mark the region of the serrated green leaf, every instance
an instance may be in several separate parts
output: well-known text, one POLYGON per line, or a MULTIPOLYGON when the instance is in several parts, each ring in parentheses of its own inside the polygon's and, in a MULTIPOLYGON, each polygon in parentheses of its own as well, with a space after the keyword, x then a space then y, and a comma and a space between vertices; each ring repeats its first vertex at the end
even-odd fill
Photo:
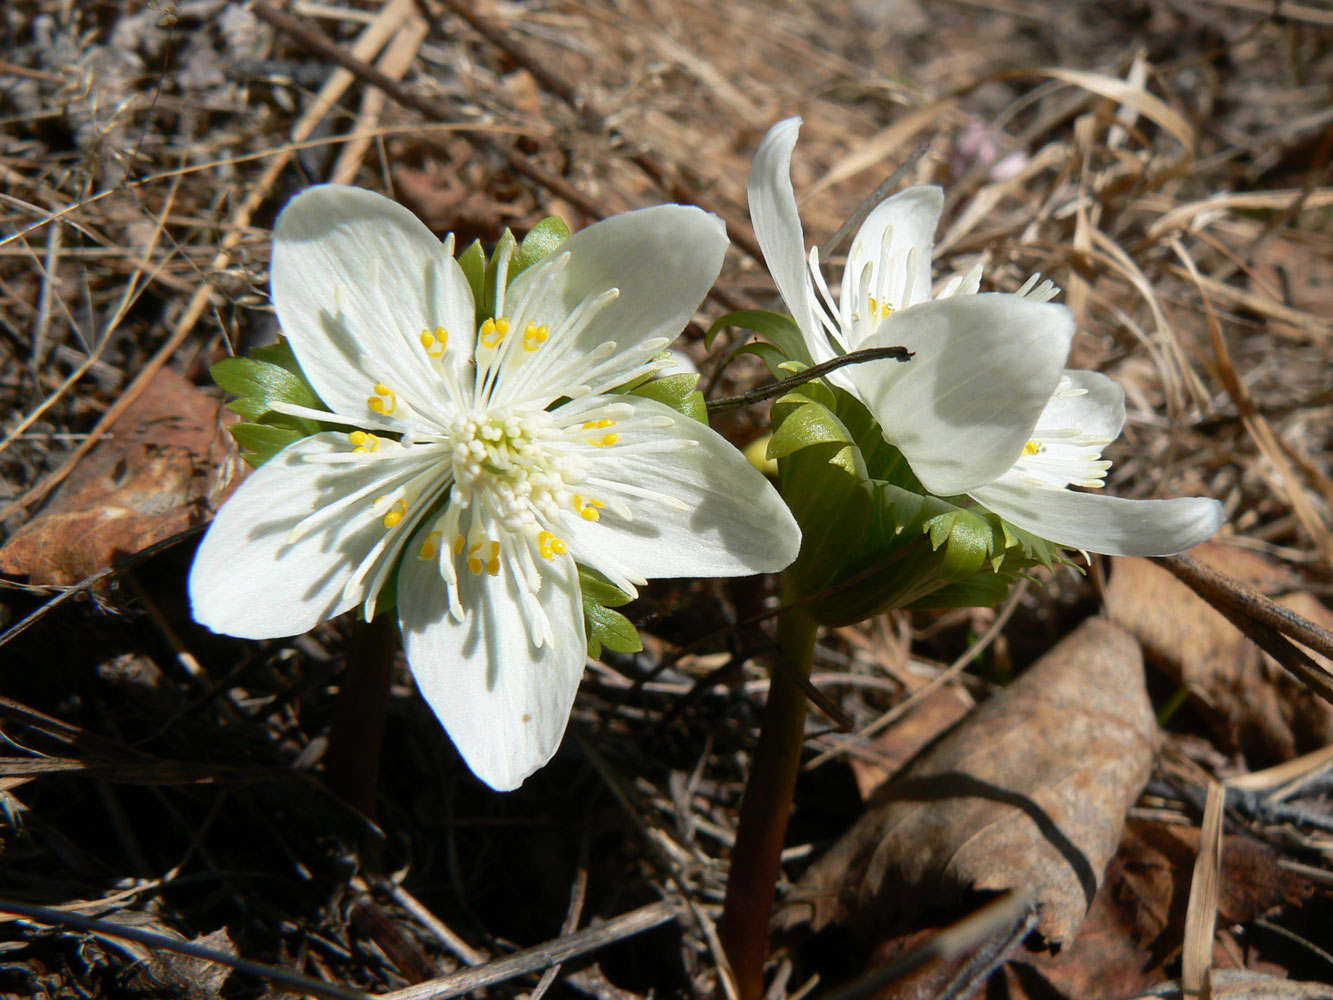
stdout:
POLYGON ((510 281, 524 270, 536 263, 554 251, 570 237, 570 231, 568 225, 558 217, 553 216, 544 218, 531 228, 524 238, 510 267, 509 274, 510 281))
POLYGON ((700 375, 692 373, 680 373, 650 380, 642 383, 629 390, 629 394, 656 400, 689 417, 707 425, 707 407, 701 392, 695 391, 700 375))
POLYGON ((268 424, 248 423, 232 424, 228 429, 233 438, 243 450, 242 458, 254 468, 258 468, 287 446, 307 435, 296 429, 268 424))
POLYGON ((789 359, 800 361, 807 365, 814 364, 806 348, 798 326, 790 316, 766 310, 741 310, 726 314, 715 321, 706 332, 704 340, 705 347, 711 349, 712 342, 720 330, 732 326, 748 330, 761 336, 775 346, 789 359))

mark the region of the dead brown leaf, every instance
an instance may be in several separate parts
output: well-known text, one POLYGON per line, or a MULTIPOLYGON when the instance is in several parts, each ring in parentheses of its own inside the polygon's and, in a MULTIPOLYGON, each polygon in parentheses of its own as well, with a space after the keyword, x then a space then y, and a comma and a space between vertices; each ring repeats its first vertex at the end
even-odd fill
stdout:
MULTIPOLYGON (((1214 1000, 1333 1000, 1333 986, 1311 982, 1298 982, 1244 970, 1218 970, 1211 974, 1211 994, 1214 1000)), ((1176 981, 1148 992, 1139 994, 1128 1000, 1182 1000, 1186 996, 1176 981)))
MULTIPOLYGON (((1107 870, 1106 879, 1073 944, 1055 955, 1040 954, 1024 957, 1010 989, 1011 996, 1048 996, 1051 989, 1066 997, 1128 996, 1166 978, 1162 966, 1181 951, 1192 870, 1199 845, 1199 828, 1135 821, 1128 823, 1122 843, 1107 870), (1030 977, 1039 977, 1048 990, 1032 990, 1030 977)), ((1218 911, 1219 923, 1227 926, 1248 922, 1286 904, 1299 903, 1315 891, 1310 880, 1281 868, 1278 853, 1257 839, 1239 833, 1224 837, 1218 911)), ((1218 962, 1231 961, 1220 943, 1218 962)))
POLYGON ((236 480, 224 475, 232 445, 224 426, 234 420, 218 396, 207 393, 171 369, 162 368, 139 397, 71 473, 46 507, 12 536, 0 551, 0 572, 27 576, 34 585, 69 585, 111 565, 118 558, 137 552, 200 522, 236 480))
MULTIPOLYGON (((1219 741, 1228 752, 1242 751, 1258 765, 1283 761, 1333 742, 1333 709, 1259 650, 1219 614, 1164 569, 1143 558, 1117 558, 1106 597, 1111 618, 1136 635, 1151 660, 1188 691, 1219 741)), ((1326 628, 1333 628, 1333 612, 1302 590, 1293 573, 1260 555, 1237 548, 1211 544, 1197 547, 1191 554, 1207 565, 1233 576, 1275 597, 1280 603, 1326 628)), ((1327 661, 1311 653, 1327 667, 1327 661)))
POLYGON ((850 921, 869 933, 888 917, 928 907, 950 906, 967 890, 996 891, 1013 888, 1033 888, 1040 911, 1039 928, 1049 941, 1071 941, 1095 896, 1106 864, 1118 844, 1126 810, 1146 782, 1157 745, 1157 728, 1145 689, 1141 653, 1133 637, 1108 621, 1089 620, 1035 664, 1017 682, 988 701, 884 788, 865 814, 801 881, 779 922, 789 926, 808 920, 817 930, 834 921, 850 921))

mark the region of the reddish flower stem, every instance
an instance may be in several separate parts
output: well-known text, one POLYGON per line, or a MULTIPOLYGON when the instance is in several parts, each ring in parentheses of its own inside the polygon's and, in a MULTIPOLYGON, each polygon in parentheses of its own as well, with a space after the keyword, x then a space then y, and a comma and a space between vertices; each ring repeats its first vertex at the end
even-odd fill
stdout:
POLYGON ((768 935, 787 824, 793 800, 803 741, 807 699, 795 680, 810 677, 817 623, 798 604, 779 615, 777 637, 788 662, 773 671, 762 727, 742 801, 723 914, 717 930, 735 977, 740 1000, 761 1000, 764 994, 763 972, 768 952, 768 935))
POLYGON ((381 750, 392 670, 399 645, 396 617, 393 613, 379 617, 371 623, 358 623, 351 640, 347 666, 335 708, 325 758, 325 780, 331 790, 370 819, 375 819, 375 793, 379 772, 381 750))

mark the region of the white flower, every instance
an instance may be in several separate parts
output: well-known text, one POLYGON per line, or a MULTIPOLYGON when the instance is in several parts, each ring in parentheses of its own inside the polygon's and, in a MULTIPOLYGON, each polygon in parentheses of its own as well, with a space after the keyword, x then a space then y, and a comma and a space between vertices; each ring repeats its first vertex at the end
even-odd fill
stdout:
POLYGON ((970 491, 970 496, 1014 525, 1063 546, 1108 554, 1145 556, 1176 554, 1211 537, 1226 519, 1220 503, 1208 498, 1134 500, 1068 490, 1068 485, 1099 489, 1111 464, 1101 459, 1101 449, 1119 436, 1125 417, 1123 389, 1109 378, 1091 371, 1067 371, 1043 412, 1022 455, 1011 468, 992 483, 970 491))
POLYGON ((577 563, 599 571, 627 593, 653 576, 717 576, 779 571, 797 555, 800 530, 774 490, 723 438, 659 402, 608 391, 659 367, 653 359, 688 322, 719 270, 727 242, 721 221, 694 208, 663 206, 617 216, 585 229, 504 287, 509 260, 501 254, 495 316, 477 329, 471 288, 451 251, 406 209, 368 190, 324 185, 299 194, 277 219, 272 264, 272 296, 281 325, 310 383, 333 412, 282 409, 349 428, 302 438, 258 469, 223 507, 199 548, 189 581, 194 616, 213 630, 253 638, 293 635, 360 604, 367 618, 398 563, 396 600, 406 654, 419 687, 473 771, 497 790, 513 789, 551 757, 561 741, 587 653, 577 563))
POLYGON ((944 196, 937 187, 912 187, 876 206, 853 239, 836 302, 824 280, 814 248, 807 257, 789 169, 800 121, 794 118, 775 124, 757 150, 749 181, 749 202, 756 235, 776 284, 815 364, 858 349, 901 345, 916 353, 910 362, 881 361, 850 365, 830 374, 829 380, 855 395, 873 413, 886 439, 903 453, 923 487, 941 496, 959 495, 998 478, 1015 463, 1058 382, 1075 326, 1067 308, 1040 301, 1041 295, 977 294, 979 270, 949 282, 936 300, 931 294, 931 250, 944 196))

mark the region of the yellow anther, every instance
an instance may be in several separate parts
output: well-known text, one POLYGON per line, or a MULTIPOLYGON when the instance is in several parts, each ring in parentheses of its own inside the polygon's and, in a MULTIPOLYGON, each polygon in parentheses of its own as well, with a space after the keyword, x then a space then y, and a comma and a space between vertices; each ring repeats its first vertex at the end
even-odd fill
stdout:
POLYGON ((595 522, 600 519, 599 510, 605 508, 605 503, 601 501, 590 499, 585 502, 581 496, 575 495, 573 498, 574 506, 584 520, 595 522))
POLYGON ((462 552, 466 543, 464 538, 461 534, 456 536, 452 547, 454 555, 456 556, 462 552))
POLYGON ((547 560, 552 560, 555 556, 564 554, 567 550, 566 543, 550 531, 542 531, 538 537, 539 554, 547 560))
POLYGON ((470 546, 467 562, 468 569, 475 575, 479 575, 482 571, 484 567, 484 563, 478 555, 483 545, 482 541, 470 546))
POLYGON ((407 503, 403 500, 399 498, 393 505, 389 511, 384 515, 383 524, 386 529, 392 528, 401 522, 407 511, 407 503))
POLYGON ((493 349, 500 345, 509 331, 510 325, 509 320, 503 316, 497 319, 488 319, 484 321, 480 329, 479 336, 480 343, 486 348, 493 349))
POLYGON ((879 303, 875 297, 871 296, 869 299, 869 308, 872 318, 878 314, 878 318, 886 318, 894 313, 895 309, 891 304, 887 302, 879 303))
POLYGON ((374 412, 386 415, 394 413, 397 407, 396 396, 394 392, 382 383, 376 383, 373 387, 373 395, 367 398, 367 405, 374 412))
POLYGON ((548 326, 544 324, 539 326, 535 324, 529 323, 524 332, 524 347, 527 352, 534 352, 548 340, 550 331, 548 326))
POLYGON ((1029 440, 1024 447, 1023 452, 1023 456, 1030 456, 1038 454, 1044 450, 1044 446, 1036 441, 1029 440))
POLYGON ((490 557, 486 564, 486 569, 489 575, 494 576, 498 575, 500 567, 500 562, 498 558, 500 548, 500 544, 497 540, 490 543, 490 557))
POLYGON ((348 435, 349 441, 354 447, 354 453, 368 453, 376 451, 380 440, 373 434, 362 431, 355 431, 348 435))
MULTIPOLYGON (((621 436, 617 433, 609 433, 598 438, 585 439, 586 443, 600 448, 614 445, 619 442, 621 436)), ((596 421, 588 421, 583 425, 583 429, 602 429, 616 425, 616 421, 608 418, 603 418, 596 421)))
POLYGON ((447 347, 448 333, 444 327, 438 325, 433 333, 423 329, 420 335, 420 341, 428 356, 432 358, 439 358, 444 356, 447 347))
POLYGON ((437 530, 429 533, 419 552, 420 558, 425 561, 434 560, 438 553, 437 545, 442 535, 441 531, 437 530))

